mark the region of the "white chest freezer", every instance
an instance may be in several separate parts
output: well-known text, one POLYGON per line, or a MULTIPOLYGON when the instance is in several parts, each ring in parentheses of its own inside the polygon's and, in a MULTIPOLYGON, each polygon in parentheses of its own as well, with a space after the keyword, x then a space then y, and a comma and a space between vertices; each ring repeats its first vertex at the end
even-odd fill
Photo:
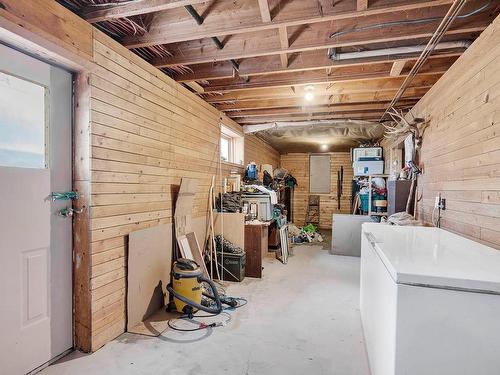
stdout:
POLYGON ((380 224, 365 223, 362 229, 360 310, 368 355, 372 375, 500 375, 500 251, 488 247, 440 229, 421 227, 399 227, 380 224))

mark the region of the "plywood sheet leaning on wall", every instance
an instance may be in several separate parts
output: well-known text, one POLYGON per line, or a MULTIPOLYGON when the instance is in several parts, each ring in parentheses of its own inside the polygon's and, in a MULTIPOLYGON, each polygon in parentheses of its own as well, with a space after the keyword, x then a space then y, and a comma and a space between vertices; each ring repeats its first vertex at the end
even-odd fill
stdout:
POLYGON ((245 214, 241 213, 222 213, 224 214, 214 212, 214 229, 215 235, 222 234, 224 238, 233 244, 243 249, 245 248, 245 214))
POLYGON ((130 232, 172 222, 173 215, 172 210, 176 187, 184 177, 198 180, 198 185, 192 210, 194 231, 203 239, 207 209, 209 183, 212 175, 216 174, 218 162, 219 125, 220 113, 208 104, 188 91, 161 72, 99 31, 94 30, 94 59, 97 67, 90 77, 91 90, 92 152, 91 156, 92 204, 91 211, 92 241, 92 351, 124 332, 126 323, 126 274, 125 257, 128 240, 127 236, 130 232))
POLYGON ((192 224, 192 214, 195 196, 197 191, 198 181, 192 178, 182 178, 180 187, 176 202, 174 217, 175 230, 176 236, 186 235, 188 233, 193 231, 192 224))
POLYGON ((161 309, 168 303, 168 298, 166 287, 170 280, 172 256, 172 224, 164 224, 158 226, 129 233, 129 244, 127 282, 127 330, 130 331, 161 309))

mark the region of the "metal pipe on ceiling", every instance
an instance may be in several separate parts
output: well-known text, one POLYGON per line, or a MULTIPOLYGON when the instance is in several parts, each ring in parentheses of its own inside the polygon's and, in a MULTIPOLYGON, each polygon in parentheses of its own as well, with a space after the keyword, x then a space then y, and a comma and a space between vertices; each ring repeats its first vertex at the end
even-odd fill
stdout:
POLYGON ((459 15, 460 12, 466 3, 466 0, 455 0, 446 14, 419 57, 408 74, 388 107, 380 119, 381 122, 387 114, 390 108, 394 107, 395 105, 400 99, 428 58, 440 41, 453 22, 459 15))
MULTIPOLYGON (((416 46, 408 46, 362 51, 356 52, 334 53, 330 53, 330 58, 335 61, 348 60, 383 56, 400 55, 411 54, 421 52, 426 48, 422 45, 418 45, 416 46)), ((434 49, 437 50, 460 49, 467 49, 471 44, 471 42, 467 40, 446 42, 437 44, 434 49)))
POLYGON ((339 120, 331 119, 333 120, 320 120, 298 121, 282 121, 263 123, 248 125, 243 125, 242 127, 244 134, 251 134, 256 133, 267 130, 274 130, 286 128, 301 128, 325 125, 331 126, 336 125, 352 125, 369 126, 378 125, 378 123, 370 121, 358 120, 345 119, 339 120))

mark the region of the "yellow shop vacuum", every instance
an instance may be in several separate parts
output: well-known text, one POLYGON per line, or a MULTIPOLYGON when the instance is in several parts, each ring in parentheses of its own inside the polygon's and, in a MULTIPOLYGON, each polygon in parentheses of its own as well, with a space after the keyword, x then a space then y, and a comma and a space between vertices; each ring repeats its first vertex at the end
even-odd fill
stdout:
POLYGON ((186 314, 191 318, 196 311, 201 310, 215 315, 222 313, 222 304, 215 284, 210 280, 204 277, 201 268, 195 261, 189 259, 181 258, 174 263, 172 270, 172 283, 167 285, 167 289, 174 297, 175 308, 179 312, 186 314), (203 297, 210 300, 214 303, 207 303, 203 301, 203 297), (207 284, 206 292, 203 291, 203 284, 207 284))

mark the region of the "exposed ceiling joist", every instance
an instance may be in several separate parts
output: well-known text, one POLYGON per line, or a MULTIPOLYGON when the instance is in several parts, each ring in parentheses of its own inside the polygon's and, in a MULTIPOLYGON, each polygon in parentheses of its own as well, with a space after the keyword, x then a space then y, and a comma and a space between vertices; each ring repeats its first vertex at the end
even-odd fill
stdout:
MULTIPOLYGON (((371 103, 349 104, 342 104, 302 107, 297 107, 274 109, 267 109, 245 110, 225 113, 238 122, 238 118, 247 117, 266 117, 274 115, 301 114, 326 113, 331 112, 337 113, 346 112, 356 112, 377 111, 384 110, 387 106, 386 102, 380 103, 371 103)), ((415 104, 415 100, 398 103, 398 108, 410 108, 415 104)))
MULTIPOLYGON (((284 87, 284 88, 291 87, 298 88, 302 86, 314 87, 320 85, 337 83, 360 82, 364 82, 368 84, 372 80, 378 80, 391 77, 388 71, 383 74, 375 73, 371 74, 361 75, 351 77, 347 76, 338 78, 325 76, 326 77, 319 77, 313 80, 306 78, 308 77, 284 80, 265 81, 250 83, 232 84, 234 85, 208 86, 204 89, 206 93, 214 92, 219 93, 241 91, 252 89, 268 89, 284 87)), ((418 77, 428 77, 437 81, 444 73, 446 69, 442 70, 442 71, 419 74, 418 77)), ((402 78, 406 76, 398 76, 402 78)))
MULTIPOLYGON (((240 124, 258 124, 284 121, 355 120, 378 121, 399 91, 420 53, 456 0, 340 0, 143 0, 118 4, 116 0, 108 0, 109 6, 84 6, 90 2, 101 3, 105 0, 57 0, 74 10, 78 1, 81 5, 77 12, 116 38, 117 27, 123 44, 164 71, 240 124)), ((436 49, 419 71, 396 105, 400 109, 411 109, 438 80, 500 12, 493 0, 468 0, 436 49)))
POLYGON ((399 60, 394 62, 391 68, 390 75, 390 76, 394 77, 396 76, 400 76, 407 62, 407 60, 399 60))
POLYGON ((266 22, 271 22, 271 16, 269 7, 268 0, 258 0, 262 21, 263 22, 268 23, 266 22))
POLYGON ((295 121, 322 120, 335 120, 342 119, 359 120, 376 121, 384 111, 382 110, 365 113, 340 113, 318 114, 309 114, 287 115, 277 115, 269 116, 264 120, 261 118, 247 117, 239 118, 237 123, 244 124, 259 124, 265 122, 295 121))
MULTIPOLYGON (((281 49, 286 51, 289 47, 289 42, 287 30, 286 26, 283 26, 279 28, 279 34, 281 49)), ((281 63, 283 68, 287 68, 288 66, 288 55, 287 53, 284 53, 280 54, 281 63)))
MULTIPOLYGON (((401 56, 395 55, 362 59, 338 61, 333 61, 329 58, 324 50, 320 50, 296 54, 288 60, 288 68, 283 68, 279 59, 274 56, 254 58, 241 61, 239 68, 240 75, 247 77, 283 73, 290 73, 304 71, 333 69, 351 66, 368 66, 383 63, 390 63, 401 60, 408 61, 414 61, 418 56, 416 54, 401 56)), ((216 80, 234 78, 233 70, 228 62, 218 62, 216 63, 195 65, 191 66, 193 71, 182 74, 175 75, 174 79, 179 82, 206 80, 216 80)), ((451 58, 455 59, 462 54, 464 49, 447 52, 436 53, 430 56, 431 60, 443 58, 451 58)))
MULTIPOLYGON (((207 46, 184 50, 176 56, 152 60, 153 65, 161 68, 179 65, 189 65, 236 59, 234 60, 271 55, 289 54, 306 51, 322 50, 330 48, 335 48, 357 46, 364 46, 372 44, 406 41, 417 39, 425 39, 431 37, 433 32, 431 28, 423 32, 420 26, 402 28, 398 32, 394 30, 390 33, 373 33, 369 35, 353 35, 345 37, 341 42, 323 38, 315 33, 311 34, 303 44, 295 43, 283 51, 278 41, 267 42, 258 36, 250 36, 241 40, 231 38, 222 50, 212 49, 207 46)), ((476 22, 471 21, 465 22, 463 26, 457 25, 448 31, 445 35, 461 35, 482 32, 487 26, 486 22, 480 20, 476 22)))
MULTIPOLYGON (((314 93, 315 97, 332 95, 390 91, 398 90, 404 80, 404 77, 391 77, 391 78, 367 80, 368 81, 357 81, 337 82, 326 84, 320 84, 314 85, 314 93)), ((204 97, 207 101, 212 103, 253 99, 282 98, 289 98, 304 97, 306 91, 305 86, 292 86, 288 87, 266 88, 257 88, 238 91, 233 91, 225 93, 207 93, 204 97)), ((412 83, 412 88, 430 88, 439 79, 440 75, 434 76, 418 76, 412 83)))
POLYGON ((189 22, 163 22, 160 16, 156 18, 155 24, 147 34, 140 36, 131 36, 123 38, 122 43, 129 48, 135 48, 161 44, 168 44, 190 40, 195 40, 217 36, 219 37, 275 29, 281 26, 291 27, 318 23, 352 19, 363 19, 370 16, 378 16, 386 14, 404 13, 412 10, 425 9, 446 5, 454 2, 452 0, 414 1, 397 5, 372 8, 361 11, 353 10, 337 11, 334 4, 326 13, 324 9, 319 10, 315 1, 302 0, 296 4, 291 4, 270 22, 264 22, 251 16, 246 19, 235 17, 229 18, 223 13, 219 16, 210 17, 204 24, 197 28, 193 28, 189 22), (308 2, 313 4, 309 12, 298 12, 293 6, 299 6, 308 2), (288 12, 287 8, 292 8, 288 12))
POLYGON ((235 78, 235 71, 233 66, 230 62, 224 61, 225 62, 220 62, 196 65, 191 66, 192 70, 181 74, 174 75, 174 79, 178 82, 201 81, 235 78))
POLYGON ((357 0, 357 9, 358 11, 362 11, 368 9, 369 1, 370 0, 357 0))
MULTIPOLYGON (((295 97, 291 98, 279 98, 253 99, 218 103, 214 103, 219 110, 229 113, 233 111, 238 111, 256 109, 295 107, 302 107, 311 106, 311 103, 307 102, 303 97, 295 97)), ((314 105, 352 104, 357 103, 371 103, 375 102, 380 103, 389 103, 397 90, 391 91, 372 92, 349 94, 340 94, 325 96, 315 96, 314 105)), ((416 88, 405 94, 403 100, 418 100, 427 90, 427 88, 416 88)))
POLYGON ((185 82, 185 84, 191 88, 193 90, 198 93, 202 93, 206 91, 204 89, 201 85, 194 81, 190 81, 192 82, 185 82))
POLYGON ((206 0, 142 0, 142 1, 120 5, 111 5, 108 7, 102 7, 88 6, 83 9, 82 13, 82 17, 89 22, 92 23, 121 18, 150 13, 187 6, 188 5, 198 4, 208 1, 206 0))
MULTIPOLYGON (((244 80, 237 78, 229 80, 219 80, 205 87, 205 92, 221 92, 250 89, 253 88, 276 87, 321 84, 335 82, 341 82, 367 80, 386 78, 391 78, 391 62, 387 63, 382 63, 368 67, 358 66, 339 68, 333 69, 330 74, 324 71, 308 71, 249 77, 244 80)), ((456 58, 446 58, 448 59, 435 60, 430 62, 425 65, 418 76, 432 75, 430 76, 439 76, 445 73, 454 62, 456 58)))

